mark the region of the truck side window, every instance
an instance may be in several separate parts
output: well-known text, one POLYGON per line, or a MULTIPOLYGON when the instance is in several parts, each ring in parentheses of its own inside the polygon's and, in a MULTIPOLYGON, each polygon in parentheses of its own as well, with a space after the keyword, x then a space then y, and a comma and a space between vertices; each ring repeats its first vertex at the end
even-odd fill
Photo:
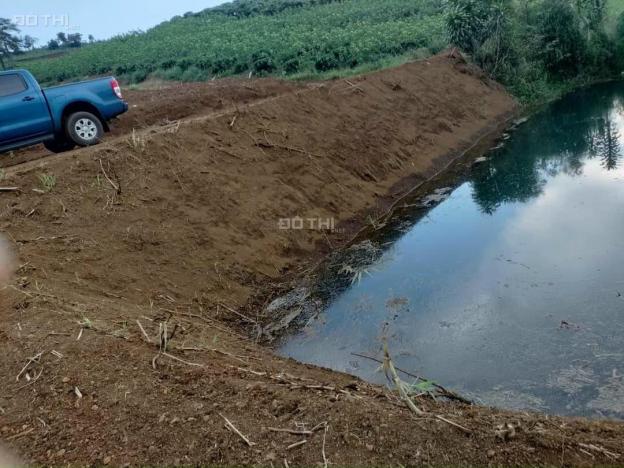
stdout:
POLYGON ((8 74, 0 76, 0 97, 10 96, 24 91, 28 88, 23 78, 18 74, 8 74))

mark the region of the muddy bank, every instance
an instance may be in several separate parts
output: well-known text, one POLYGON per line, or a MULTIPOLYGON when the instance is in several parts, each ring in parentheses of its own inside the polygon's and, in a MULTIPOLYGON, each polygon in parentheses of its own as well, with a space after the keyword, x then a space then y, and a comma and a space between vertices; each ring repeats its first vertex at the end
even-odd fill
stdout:
POLYGON ((376 218, 418 182, 429 177, 514 111, 516 103, 499 87, 460 60, 440 57, 351 80, 334 81, 194 118, 111 139, 103 145, 11 168, 6 177, 22 191, 3 195, 2 228, 20 253, 17 282, 3 291, 0 327, 1 376, 0 437, 30 462, 62 464, 216 463, 301 464, 330 463, 586 463, 607 462, 621 449, 623 426, 613 423, 592 423, 424 401, 419 404, 465 428, 467 432, 432 416, 415 419, 392 393, 340 374, 278 358, 240 330, 253 331, 260 312, 256 299, 299 275, 376 218), (313 228, 296 228, 293 219, 314 220, 313 228), (336 230, 318 229, 330 222, 336 230))

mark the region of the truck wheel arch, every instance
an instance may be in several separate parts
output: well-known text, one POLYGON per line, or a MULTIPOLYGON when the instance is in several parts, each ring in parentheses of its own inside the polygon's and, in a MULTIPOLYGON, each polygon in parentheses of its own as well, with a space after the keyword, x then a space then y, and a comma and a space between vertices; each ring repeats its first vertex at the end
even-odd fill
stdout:
POLYGON ((77 112, 88 112, 96 116, 101 121, 105 131, 109 133, 110 129, 106 121, 102 116, 98 109, 93 105, 87 102, 79 101, 78 102, 74 102, 65 107, 63 111, 61 120, 63 128, 69 116, 77 112))

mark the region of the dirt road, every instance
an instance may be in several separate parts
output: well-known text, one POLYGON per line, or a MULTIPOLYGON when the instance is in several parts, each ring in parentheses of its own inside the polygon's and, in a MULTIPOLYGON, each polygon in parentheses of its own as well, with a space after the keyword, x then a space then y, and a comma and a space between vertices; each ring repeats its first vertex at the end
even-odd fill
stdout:
POLYGON ((296 465, 307 464, 590 464, 615 462, 624 450, 624 426, 618 423, 581 421, 422 400, 417 403, 428 412, 416 418, 394 393, 344 375, 276 357, 271 350, 254 343, 251 333, 261 314, 260 303, 345 242, 421 180, 425 180, 512 114, 517 105, 502 89, 459 60, 439 57, 355 79, 300 86, 272 81, 228 82, 130 94, 129 99, 141 111, 124 117, 118 134, 102 145, 6 168, 6 183, 20 187, 20 192, 2 194, 1 227, 19 251, 20 264, 16 281, 2 292, 0 315, 0 437, 26 460, 43 464, 190 464, 205 463, 296 465), (337 230, 284 229, 286 219, 334 220, 337 230), (153 127, 131 132, 143 123, 153 127))

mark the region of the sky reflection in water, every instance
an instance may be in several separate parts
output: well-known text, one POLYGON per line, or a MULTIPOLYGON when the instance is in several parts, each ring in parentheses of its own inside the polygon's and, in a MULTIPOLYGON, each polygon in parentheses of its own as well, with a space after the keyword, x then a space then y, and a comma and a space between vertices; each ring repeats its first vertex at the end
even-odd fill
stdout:
POLYGON ((380 337, 384 323, 389 322, 389 346, 398 366, 418 372, 442 384, 471 395, 488 404, 512 408, 540 409, 557 413, 624 418, 624 159, 624 83, 597 86, 574 94, 548 107, 518 130, 503 149, 491 154, 491 160, 475 169, 467 181, 388 247, 355 283, 335 298, 320 316, 282 346, 282 354, 363 377, 373 382, 384 382, 384 375, 376 371, 376 365, 350 354, 356 352, 380 356, 380 337))

